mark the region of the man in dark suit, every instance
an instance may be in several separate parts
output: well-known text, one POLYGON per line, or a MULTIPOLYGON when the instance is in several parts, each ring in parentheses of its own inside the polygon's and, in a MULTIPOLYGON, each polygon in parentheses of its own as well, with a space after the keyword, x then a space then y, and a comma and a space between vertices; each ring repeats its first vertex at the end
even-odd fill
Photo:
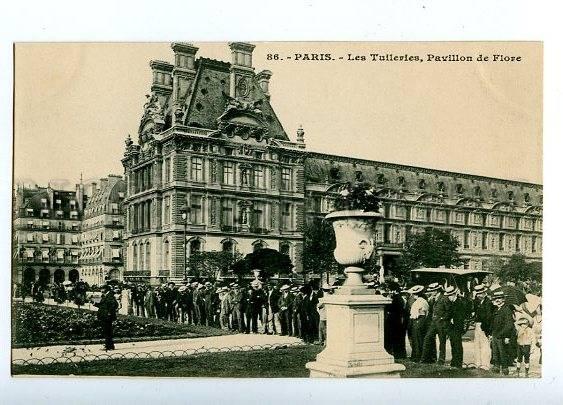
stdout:
POLYGON ((515 335, 515 329, 512 309, 505 302, 505 297, 503 291, 495 291, 493 295, 493 303, 497 308, 494 314, 492 324, 492 356, 493 370, 508 375, 508 368, 511 363, 509 352, 510 339, 515 335))
POLYGON ((276 324, 278 322, 279 314, 279 301, 281 294, 278 286, 271 284, 268 293, 268 319, 266 323, 266 328, 265 333, 273 332, 273 334, 277 334, 281 332, 277 327, 276 324))
POLYGON ((436 335, 438 335, 439 341, 439 350, 438 363, 443 365, 445 361, 446 345, 447 336, 451 317, 451 303, 447 296, 452 294, 456 289, 452 287, 448 287, 448 291, 441 294, 437 297, 432 310, 432 318, 424 339, 422 355, 422 361, 426 363, 432 363, 436 360, 433 359, 436 351, 436 335))
POLYGON ((467 304, 464 299, 464 298, 459 295, 459 290, 454 289, 454 292, 448 296, 451 303, 451 322, 449 330, 449 335, 452 355, 452 359, 450 365, 451 367, 462 368, 463 362, 463 354, 462 337, 465 332, 465 324, 467 317, 467 304))
POLYGON ((105 343, 105 350, 114 350, 115 346, 113 340, 113 321, 115 321, 117 316, 117 312, 119 305, 115 298, 113 292, 106 284, 101 287, 102 291, 102 296, 100 301, 97 305, 98 309, 97 314, 97 319, 101 322, 105 343))

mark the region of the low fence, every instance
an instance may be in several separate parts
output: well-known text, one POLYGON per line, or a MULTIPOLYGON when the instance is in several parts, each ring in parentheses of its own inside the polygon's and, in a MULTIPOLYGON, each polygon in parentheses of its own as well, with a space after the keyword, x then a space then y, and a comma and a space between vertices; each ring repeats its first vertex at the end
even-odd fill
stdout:
POLYGON ((244 345, 218 348, 214 347, 205 347, 181 350, 138 352, 120 352, 96 354, 78 354, 77 349, 73 348, 65 353, 61 356, 55 357, 31 358, 27 359, 12 359, 12 365, 28 366, 31 365, 49 365, 57 363, 77 363, 89 361, 110 360, 135 359, 154 359, 174 357, 185 357, 208 353, 217 353, 240 352, 260 350, 273 350, 294 347, 304 346, 304 342, 297 342, 293 343, 273 344, 251 345, 244 345))

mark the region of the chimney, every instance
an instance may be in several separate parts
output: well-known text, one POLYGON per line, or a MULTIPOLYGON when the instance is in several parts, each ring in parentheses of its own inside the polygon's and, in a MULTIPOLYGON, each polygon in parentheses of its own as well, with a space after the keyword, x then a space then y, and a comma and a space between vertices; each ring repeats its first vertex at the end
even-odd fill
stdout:
POLYGON ((248 43, 238 42, 229 43, 232 55, 232 59, 230 71, 230 96, 232 97, 245 98, 249 96, 251 88, 251 83, 254 73, 254 69, 252 66, 252 53, 255 47, 254 45, 248 43))
POLYGON ((269 81, 272 75, 272 72, 268 70, 264 70, 260 72, 256 75, 257 79, 261 89, 268 99, 270 98, 269 87, 269 81))
POLYGON ((167 62, 156 60, 150 61, 150 66, 152 70, 153 75, 153 79, 151 87, 151 92, 163 97, 170 95, 172 92, 172 75, 173 65, 167 62))
POLYGON ((178 42, 173 42, 171 47, 175 55, 175 62, 172 70, 173 98, 174 104, 183 104, 186 100, 196 74, 195 65, 195 56, 198 50, 199 49, 190 43, 178 42))
POLYGON ((76 184, 76 190, 75 194, 79 212, 83 212, 84 204, 84 187, 82 183, 78 183, 80 184, 76 184))

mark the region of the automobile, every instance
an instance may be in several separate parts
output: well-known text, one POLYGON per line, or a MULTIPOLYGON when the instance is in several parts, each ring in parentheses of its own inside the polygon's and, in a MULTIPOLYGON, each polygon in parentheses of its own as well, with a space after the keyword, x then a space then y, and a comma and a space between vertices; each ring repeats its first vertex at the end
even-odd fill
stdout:
POLYGON ((436 282, 443 286, 447 285, 450 286, 452 285, 457 287, 463 293, 467 292, 471 286, 481 283, 486 276, 492 273, 491 271, 459 268, 447 268, 441 267, 435 268, 424 267, 411 270, 411 279, 414 284, 427 285, 431 283, 436 282))

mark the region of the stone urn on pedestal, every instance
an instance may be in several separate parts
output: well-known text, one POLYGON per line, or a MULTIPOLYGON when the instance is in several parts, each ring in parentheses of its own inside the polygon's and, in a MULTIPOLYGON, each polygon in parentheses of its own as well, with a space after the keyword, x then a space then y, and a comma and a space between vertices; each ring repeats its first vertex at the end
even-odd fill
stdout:
POLYGON ((392 302, 389 298, 375 294, 375 289, 368 289, 363 283, 362 276, 365 264, 372 254, 375 247, 376 222, 383 217, 382 213, 359 210, 342 210, 330 213, 325 218, 333 224, 337 244, 334 254, 336 261, 345 267, 346 281, 331 295, 326 295, 322 299, 326 309, 327 319, 327 333, 326 348, 317 355, 316 361, 305 364, 312 377, 339 377, 343 378, 358 377, 399 377, 399 373, 406 368, 402 365, 394 362, 394 357, 384 350, 384 306, 392 302))

